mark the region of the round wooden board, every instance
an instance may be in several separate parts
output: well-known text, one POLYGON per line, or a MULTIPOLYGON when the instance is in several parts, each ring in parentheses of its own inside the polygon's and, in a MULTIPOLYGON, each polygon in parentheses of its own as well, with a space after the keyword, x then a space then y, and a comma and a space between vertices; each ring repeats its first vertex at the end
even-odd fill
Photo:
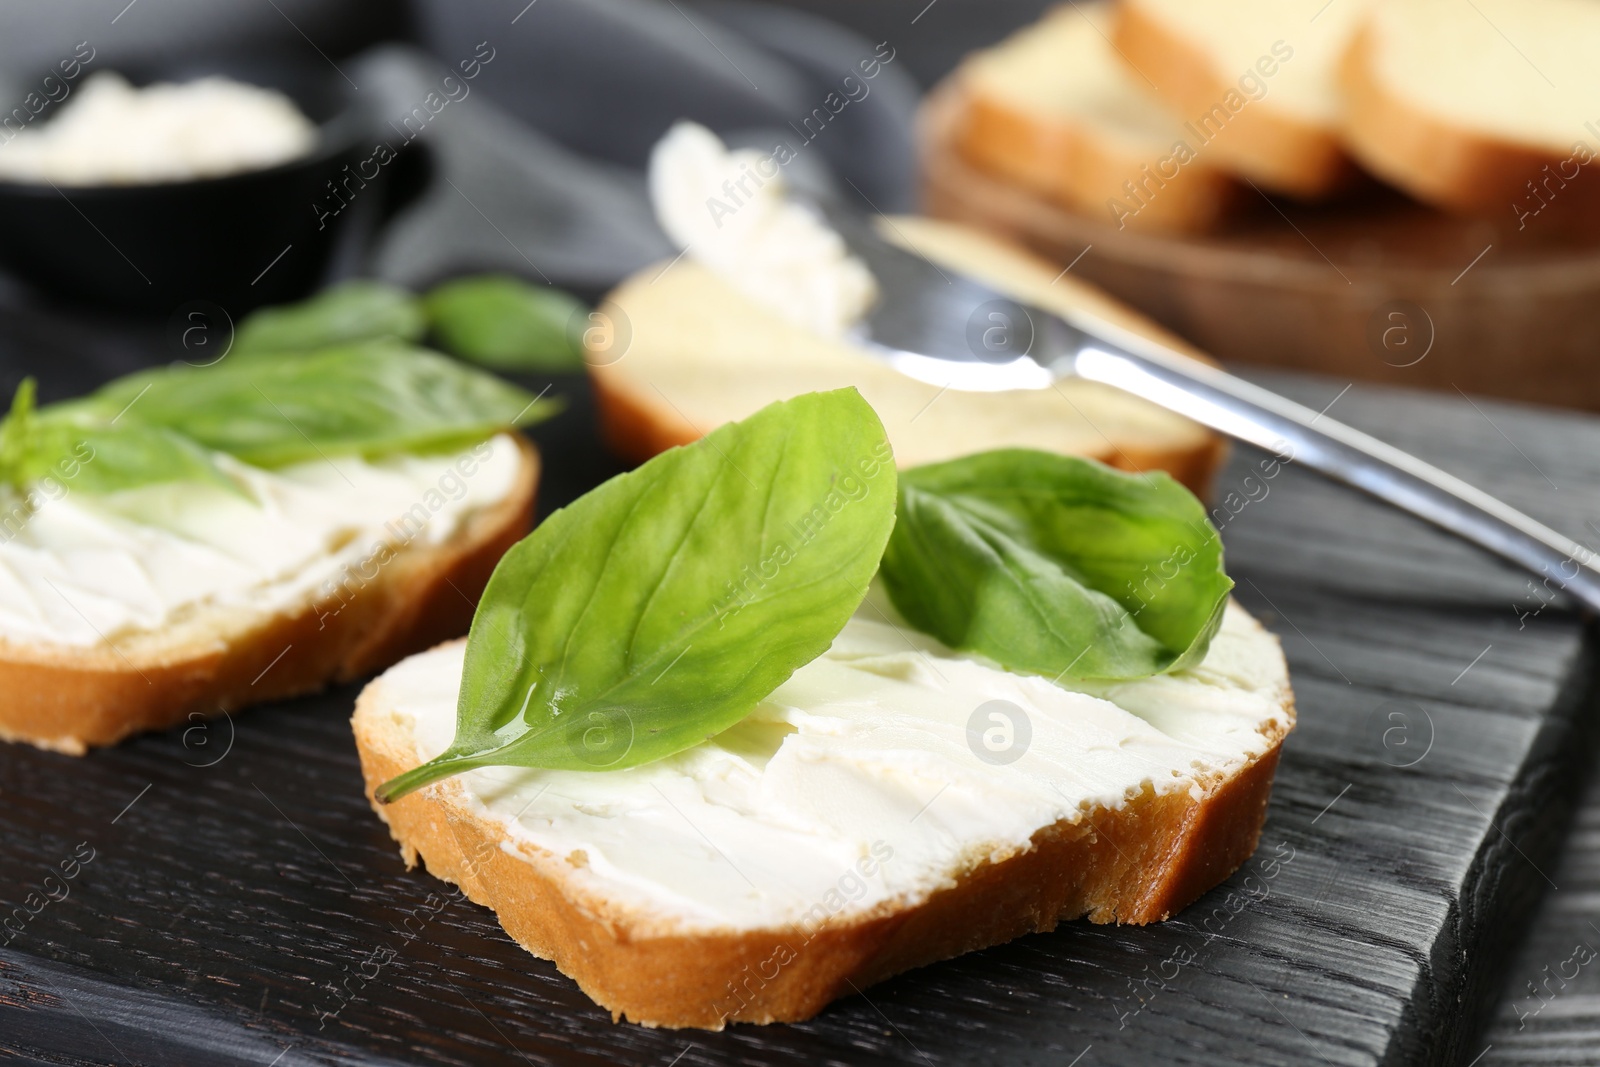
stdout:
POLYGON ((919 121, 924 211, 1007 235, 1062 264, 1223 360, 1288 367, 1350 378, 1600 410, 1600 372, 1592 366, 1600 347, 1600 243, 1592 230, 1559 218, 1553 210, 1525 219, 1520 229, 1509 204, 1503 220, 1458 218, 1433 211, 1373 182, 1332 204, 1312 205, 1259 196, 1220 233, 1180 236, 1116 228, 1109 220, 1078 213, 969 164, 955 147, 964 111, 957 84, 949 81, 929 95, 919 121))

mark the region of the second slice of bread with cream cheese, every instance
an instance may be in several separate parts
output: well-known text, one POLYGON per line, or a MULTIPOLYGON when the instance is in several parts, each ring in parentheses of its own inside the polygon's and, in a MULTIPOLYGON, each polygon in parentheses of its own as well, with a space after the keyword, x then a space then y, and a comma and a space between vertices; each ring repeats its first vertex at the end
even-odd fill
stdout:
MULTIPOLYGON (((614 449, 636 460, 696 439, 715 426, 747 416, 774 399, 852 385, 880 412, 900 464, 923 463, 990 448, 1017 446, 1088 456, 1123 469, 1166 469, 1202 495, 1226 452, 1219 438, 1188 420, 1115 389, 1071 378, 1049 389, 987 393, 963 392, 912 379, 863 351, 849 331, 877 293, 871 275, 848 256, 837 236, 799 206, 784 204, 782 180, 770 158, 747 150, 727 153, 709 132, 683 124, 658 145, 651 174, 659 216, 687 252, 677 262, 649 267, 612 290, 599 310, 612 328, 590 331, 588 356, 603 432, 614 449), (729 205, 721 183, 748 175, 739 206, 729 205), (735 208, 724 216, 711 199, 735 208)), ((885 233, 949 269, 962 270, 1006 292, 1049 309, 1084 310, 1192 353, 1185 343, 1057 267, 976 230, 923 218, 894 218, 885 233)))
MULTIPOLYGON (((162 478, 107 490, 87 483, 140 454, 141 440, 91 436, 42 475, 0 492, 0 690, 0 737, 76 754, 144 730, 176 725, 366 674, 466 629, 478 595, 501 554, 528 529, 538 473, 537 455, 520 436, 488 429, 478 439, 440 448, 403 448, 367 457, 326 442, 315 447, 326 454, 286 465, 249 463, 222 452, 210 453, 210 475, 162 478)), ((436 361, 440 374, 478 375, 436 357, 398 352, 380 359, 436 361)), ((117 420, 124 431, 158 392, 146 395, 117 420)), ((521 392, 505 385, 502 400, 521 406, 521 392)), ((270 403, 293 408, 288 394, 274 393, 270 403)))

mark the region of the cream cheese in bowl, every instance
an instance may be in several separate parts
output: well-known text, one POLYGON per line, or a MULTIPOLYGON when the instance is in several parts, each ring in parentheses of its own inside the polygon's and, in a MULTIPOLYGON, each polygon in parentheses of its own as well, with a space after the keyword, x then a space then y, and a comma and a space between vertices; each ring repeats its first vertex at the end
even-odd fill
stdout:
POLYGON ((285 94, 216 75, 184 83, 156 83, 137 89, 115 72, 95 73, 47 122, 22 130, 0 149, 0 179, 77 186, 137 184, 191 180, 271 167, 308 154, 316 144, 317 128, 285 94))
POLYGON ((260 55, 233 55, 130 66, 126 73, 96 72, 0 144, 0 266, 19 281, 58 299, 168 317, 185 305, 199 300, 222 307, 235 319, 253 308, 303 297, 323 277, 338 243, 352 227, 367 228, 404 201, 392 195, 393 177, 421 157, 385 149, 381 164, 374 153, 385 136, 375 110, 377 98, 359 92, 335 72, 313 64, 260 55), (331 210, 355 198, 364 202, 362 211, 331 210))

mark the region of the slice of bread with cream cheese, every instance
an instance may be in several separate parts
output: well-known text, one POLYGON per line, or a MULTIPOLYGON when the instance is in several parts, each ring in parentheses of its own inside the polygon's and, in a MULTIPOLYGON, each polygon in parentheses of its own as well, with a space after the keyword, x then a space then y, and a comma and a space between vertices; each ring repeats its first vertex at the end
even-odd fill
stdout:
MULTIPOLYGON (((551 960, 616 1017, 657 1026, 719 1029, 728 1022, 795 1021, 892 974, 1086 916, 1096 922, 1144 923, 1166 919, 1229 874, 1255 850, 1282 739, 1295 722, 1287 671, 1277 640, 1233 604, 1204 661, 1192 670, 1122 683, 1062 688, 1044 678, 1010 673, 892 622, 886 604, 863 607, 824 656, 803 667, 742 723, 675 757, 618 771, 550 771, 500 767, 472 771, 377 809, 405 855, 496 912, 505 929, 534 955, 551 960)), ((454 730, 464 642, 453 642, 406 660, 367 686, 352 720, 369 790, 445 750, 454 730)))
POLYGON ((144 730, 174 726, 367 674, 467 629, 478 596, 502 553, 528 530, 539 467, 533 448, 507 426, 542 414, 530 394, 440 356, 391 342, 306 353, 246 353, 207 367, 173 366, 119 379, 93 395, 33 411, 30 381, 0 428, 0 691, 0 738, 76 754, 144 730))
POLYGON ((528 530, 539 464, 529 444, 503 433, 457 454, 365 460, 345 456, 271 471, 230 463, 247 496, 214 486, 177 483, 131 489, 104 499, 70 493, 39 506, 0 546, 0 684, 10 695, 0 708, 0 737, 76 754, 143 730, 163 728, 362 676, 467 628, 479 592, 503 551, 528 530))

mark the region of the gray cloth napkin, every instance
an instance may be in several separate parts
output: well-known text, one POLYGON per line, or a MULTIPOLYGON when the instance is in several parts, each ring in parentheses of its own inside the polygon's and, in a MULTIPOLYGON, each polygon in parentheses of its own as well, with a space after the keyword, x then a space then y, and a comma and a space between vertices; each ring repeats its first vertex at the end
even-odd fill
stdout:
MULTIPOLYGON (((420 195, 337 257, 330 278, 356 271, 418 287, 464 271, 503 270, 595 295, 634 269, 674 252, 656 227, 644 193, 643 169, 651 145, 680 117, 701 121, 735 144, 790 148, 786 177, 814 192, 830 188, 862 210, 906 211, 915 201, 911 129, 918 90, 899 42, 870 40, 794 8, 736 0, 416 0, 408 6, 369 0, 278 0, 273 4, 218 4, 197 0, 135 0, 133 4, 65 0, 0 12, 0 95, 16 100, 77 41, 88 40, 96 50, 95 69, 134 69, 228 54, 336 69, 380 118, 379 135, 392 147, 413 146, 391 172, 415 171, 418 153, 426 155, 431 173, 420 195)), ((378 198, 366 197, 353 209, 376 222, 378 198)))
POLYGON ((703 122, 735 144, 791 149, 785 176, 801 188, 832 191, 863 210, 904 211, 915 201, 911 131, 917 93, 895 50, 789 8, 739 2, 690 5, 673 0, 539 0, 525 7, 473 0, 418 4, 419 27, 432 55, 408 46, 383 45, 358 57, 347 68, 364 93, 372 92, 396 148, 409 140, 428 154, 432 171, 426 190, 387 225, 369 255, 367 272, 413 287, 468 270, 505 270, 592 294, 651 261, 675 254, 649 212, 642 171, 651 145, 680 117, 703 122))

